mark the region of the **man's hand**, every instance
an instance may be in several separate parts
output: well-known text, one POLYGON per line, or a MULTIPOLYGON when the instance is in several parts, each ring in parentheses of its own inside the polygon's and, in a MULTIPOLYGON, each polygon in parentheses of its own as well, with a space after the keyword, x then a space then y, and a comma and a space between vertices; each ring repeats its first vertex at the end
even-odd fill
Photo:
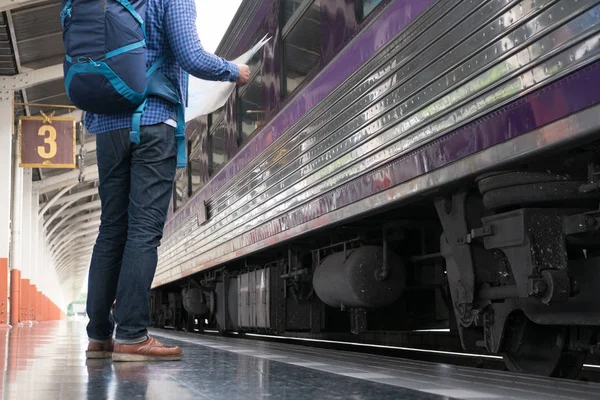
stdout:
POLYGON ((237 82, 236 82, 238 86, 243 86, 247 84, 250 78, 251 72, 248 66, 246 65, 238 65, 239 71, 237 82))

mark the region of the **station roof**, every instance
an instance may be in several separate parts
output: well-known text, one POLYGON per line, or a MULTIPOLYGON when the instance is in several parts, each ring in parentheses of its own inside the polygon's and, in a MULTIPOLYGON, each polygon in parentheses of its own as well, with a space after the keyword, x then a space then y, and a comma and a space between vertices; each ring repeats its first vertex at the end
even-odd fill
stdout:
MULTIPOLYGON (((22 115, 39 115, 41 110, 47 114, 54 112, 56 116, 70 113, 77 121, 81 120, 81 112, 58 107, 72 105, 64 89, 62 62, 64 55, 60 17, 61 1, 17 0, 0 0, 0 81, 4 89, 14 90, 14 106, 15 123, 22 115), (45 105, 18 105, 20 103, 45 105)), ((48 245, 53 253, 55 266, 65 299, 77 299, 88 270, 91 253, 99 225, 100 205, 97 193, 98 176, 95 153, 95 140, 92 134, 79 133, 77 139, 77 170, 55 169, 34 169, 33 174, 33 187, 39 198, 39 209, 43 216, 48 245)))

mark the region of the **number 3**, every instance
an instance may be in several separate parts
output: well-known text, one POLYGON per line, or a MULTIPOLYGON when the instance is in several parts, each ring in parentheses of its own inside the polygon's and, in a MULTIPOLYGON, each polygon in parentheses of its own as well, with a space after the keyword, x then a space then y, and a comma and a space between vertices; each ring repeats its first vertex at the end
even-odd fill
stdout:
POLYGON ((56 156, 57 152, 56 133, 56 129, 49 125, 43 125, 38 131, 38 136, 43 136, 45 145, 43 146, 38 146, 37 150, 40 157, 46 159, 50 159, 56 156), (47 152, 46 145, 48 145, 48 150, 47 152), (45 136, 48 134, 48 137, 45 136))

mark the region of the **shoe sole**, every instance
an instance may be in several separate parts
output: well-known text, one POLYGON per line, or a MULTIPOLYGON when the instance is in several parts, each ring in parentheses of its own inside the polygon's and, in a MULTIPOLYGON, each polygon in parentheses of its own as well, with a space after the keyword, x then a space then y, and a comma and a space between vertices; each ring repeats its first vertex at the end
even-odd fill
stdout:
POLYGON ((178 355, 158 356, 143 355, 139 354, 119 353, 113 353, 112 356, 113 361, 118 362, 135 362, 158 361, 177 361, 182 360, 183 356, 182 354, 178 355))
POLYGON ((102 359, 111 358, 112 356, 112 352, 100 351, 86 351, 86 357, 89 359, 102 359))

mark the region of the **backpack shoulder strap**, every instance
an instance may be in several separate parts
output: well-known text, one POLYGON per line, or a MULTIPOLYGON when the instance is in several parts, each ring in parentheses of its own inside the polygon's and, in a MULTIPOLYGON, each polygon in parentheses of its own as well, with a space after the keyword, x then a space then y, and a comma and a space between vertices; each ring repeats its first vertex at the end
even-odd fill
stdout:
MULTIPOLYGON (((175 136, 176 136, 178 152, 177 157, 177 168, 184 168, 187 164, 187 158, 185 138, 185 107, 179 94, 177 89, 169 79, 157 69, 163 64, 166 59, 166 55, 163 55, 149 68, 146 74, 147 78, 147 83, 146 96, 151 95, 163 98, 177 106, 177 126, 175 136)), ((143 102, 133 114, 132 125, 132 130, 130 134, 130 140, 135 143, 140 143, 141 118, 146 106, 146 101, 143 102)))

